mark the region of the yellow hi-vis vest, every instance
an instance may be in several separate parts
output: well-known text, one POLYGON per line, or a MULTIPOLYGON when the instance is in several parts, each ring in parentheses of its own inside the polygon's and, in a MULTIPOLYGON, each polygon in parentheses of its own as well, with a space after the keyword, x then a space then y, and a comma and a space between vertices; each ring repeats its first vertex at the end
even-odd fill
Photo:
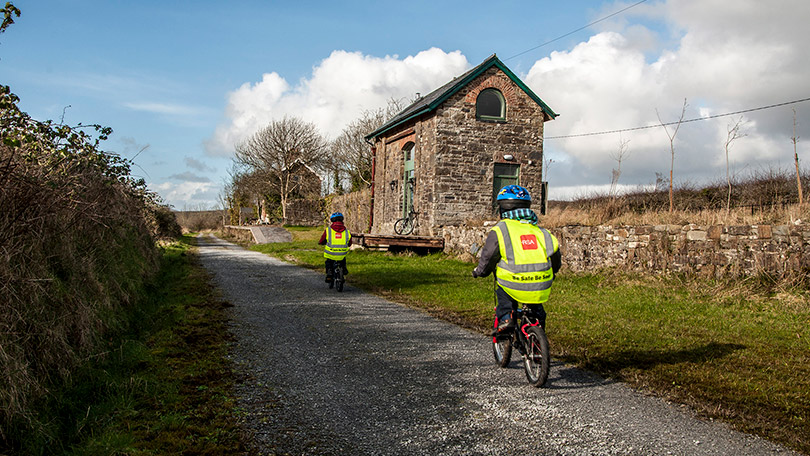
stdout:
POLYGON ((559 246, 558 241, 551 233, 530 223, 508 219, 499 221, 492 229, 497 234, 501 258, 497 265, 496 274, 498 284, 516 301, 524 303, 544 303, 549 299, 550 291, 554 276, 549 256, 558 250, 559 246))
POLYGON ((326 244, 324 254, 325 258, 338 261, 344 259, 348 253, 349 249, 348 243, 351 238, 351 235, 348 229, 344 230, 343 232, 339 232, 332 230, 331 227, 327 227, 326 244))

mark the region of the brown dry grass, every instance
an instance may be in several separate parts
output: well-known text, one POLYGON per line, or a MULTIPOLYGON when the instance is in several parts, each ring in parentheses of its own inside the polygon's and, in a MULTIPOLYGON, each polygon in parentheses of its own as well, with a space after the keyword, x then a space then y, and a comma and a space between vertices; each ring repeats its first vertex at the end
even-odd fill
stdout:
MULTIPOLYGON (((795 176, 788 171, 757 171, 745 179, 732 182, 731 200, 728 199, 728 189, 725 183, 709 185, 700 189, 685 185, 674 192, 675 208, 670 212, 667 192, 641 190, 619 196, 592 195, 571 201, 551 201, 542 222, 544 226, 557 227, 572 225, 594 226, 599 225, 658 225, 662 224, 730 225, 791 224, 810 221, 810 203, 799 204, 795 176)), ((807 188, 810 183, 810 177, 802 176, 803 187, 807 188)))
POLYGON ((100 151, 88 135, 65 126, 35 121, 17 109, 15 97, 3 86, 0 92, 0 266, 0 448, 26 438, 53 439, 52 417, 40 416, 38 408, 52 386, 69 380, 73 368, 87 360, 104 355, 105 333, 119 326, 121 309, 131 306, 145 283, 156 269, 158 257, 154 241, 160 230, 171 229, 173 221, 139 182, 129 176, 128 162, 100 151))
POLYGON ((757 209, 753 211, 749 208, 733 208, 729 211, 722 209, 684 210, 639 213, 623 209, 622 200, 616 199, 615 206, 599 207, 575 207, 571 205, 551 205, 546 215, 542 217, 542 226, 555 227, 578 225, 588 226, 607 225, 661 225, 665 224, 680 225, 694 224, 703 226, 716 225, 755 225, 762 224, 783 225, 810 222, 810 204, 805 203, 801 208, 798 204, 757 209))
POLYGON ((178 211, 174 213, 184 233, 194 232, 215 231, 223 229, 223 210, 214 210, 206 211, 202 210, 200 211, 178 211))

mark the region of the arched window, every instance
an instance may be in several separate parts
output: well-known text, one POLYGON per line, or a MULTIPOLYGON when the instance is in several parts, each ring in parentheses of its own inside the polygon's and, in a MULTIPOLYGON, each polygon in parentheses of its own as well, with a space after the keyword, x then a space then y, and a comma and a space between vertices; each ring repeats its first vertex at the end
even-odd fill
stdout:
POLYGON ((506 104, 502 93, 496 89, 489 88, 480 92, 476 101, 476 117, 478 120, 493 121, 504 121, 506 112, 506 104))

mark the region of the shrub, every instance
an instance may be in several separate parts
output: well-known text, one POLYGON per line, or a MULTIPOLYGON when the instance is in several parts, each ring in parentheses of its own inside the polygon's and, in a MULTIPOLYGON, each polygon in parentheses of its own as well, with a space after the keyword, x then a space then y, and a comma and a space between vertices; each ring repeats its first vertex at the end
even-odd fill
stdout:
POLYGON ((73 369, 81 363, 105 355, 105 336, 119 327, 122 310, 133 306, 145 284, 156 271, 158 257, 153 236, 170 233, 175 230, 156 196, 147 191, 144 181, 132 178, 127 160, 98 150, 99 143, 111 133, 110 129, 97 126, 70 127, 32 119, 17 107, 18 98, 6 87, 0 87, 0 446, 14 447, 25 439, 53 440, 57 438, 47 416, 40 416, 40 407, 50 389, 69 380, 73 369), (97 138, 85 133, 87 129, 95 131, 97 138))

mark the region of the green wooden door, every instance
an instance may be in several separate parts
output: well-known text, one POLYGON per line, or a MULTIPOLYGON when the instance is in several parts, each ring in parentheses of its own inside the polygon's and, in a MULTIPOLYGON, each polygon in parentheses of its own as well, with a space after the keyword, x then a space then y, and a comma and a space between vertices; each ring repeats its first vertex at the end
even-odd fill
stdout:
POLYGON ((499 191, 504 187, 508 185, 519 185, 519 165, 515 164, 499 163, 494 163, 493 188, 493 208, 497 208, 497 203, 496 198, 499 191))
POLYGON ((414 196, 414 189, 415 181, 414 177, 415 159, 415 149, 413 144, 411 144, 404 149, 404 160, 403 191, 402 208, 403 206, 403 217, 406 217, 409 212, 413 210, 414 196))

